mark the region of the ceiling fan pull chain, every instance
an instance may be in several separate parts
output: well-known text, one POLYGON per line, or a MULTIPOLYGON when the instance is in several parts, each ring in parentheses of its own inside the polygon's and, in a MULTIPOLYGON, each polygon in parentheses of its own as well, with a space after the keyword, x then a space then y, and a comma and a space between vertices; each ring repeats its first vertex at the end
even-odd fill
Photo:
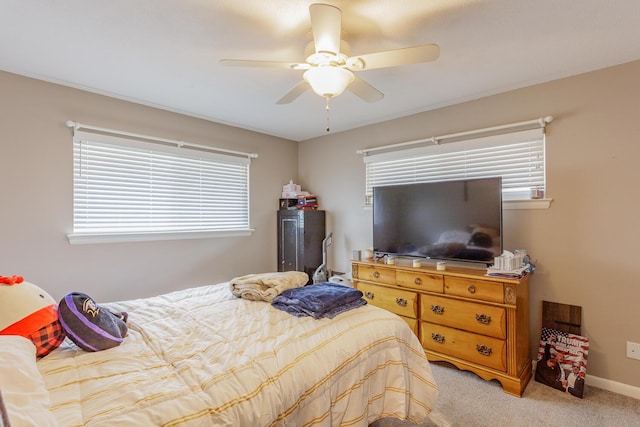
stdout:
POLYGON ((326 97, 326 105, 325 110, 326 108, 326 113, 327 117, 326 118, 327 124, 326 131, 329 132, 330 132, 330 111, 329 102, 330 98, 328 97, 326 97))

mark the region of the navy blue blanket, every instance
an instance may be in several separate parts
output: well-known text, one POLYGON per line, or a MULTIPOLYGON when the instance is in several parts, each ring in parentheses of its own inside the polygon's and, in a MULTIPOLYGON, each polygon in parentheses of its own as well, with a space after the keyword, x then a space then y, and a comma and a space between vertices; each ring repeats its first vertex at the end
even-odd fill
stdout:
POLYGON ((284 291, 274 298, 272 305, 276 308, 287 312, 296 316, 310 316, 316 319, 324 317, 331 318, 342 312, 364 305, 367 303, 362 297, 362 292, 353 288, 329 282, 325 282, 312 285, 290 289, 284 291))

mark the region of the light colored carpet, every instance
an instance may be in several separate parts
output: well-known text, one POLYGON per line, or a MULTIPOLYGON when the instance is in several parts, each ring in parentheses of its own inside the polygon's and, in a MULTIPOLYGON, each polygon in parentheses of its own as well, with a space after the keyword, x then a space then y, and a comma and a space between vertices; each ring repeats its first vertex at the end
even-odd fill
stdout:
MULTIPOLYGON (((582 427, 593 426, 640 427, 640 400, 632 398, 589 386, 588 375, 583 399, 574 397, 531 380, 521 399, 504 393, 500 384, 496 381, 485 381, 471 372, 461 371, 447 363, 437 362, 431 364, 433 373, 441 392, 436 408, 446 417, 452 426, 461 427, 518 427, 541 426, 582 427)), ((371 427, 415 427, 414 424, 404 421, 385 419, 374 422, 371 427)), ((421 427, 430 427, 438 425, 427 419, 421 427)))

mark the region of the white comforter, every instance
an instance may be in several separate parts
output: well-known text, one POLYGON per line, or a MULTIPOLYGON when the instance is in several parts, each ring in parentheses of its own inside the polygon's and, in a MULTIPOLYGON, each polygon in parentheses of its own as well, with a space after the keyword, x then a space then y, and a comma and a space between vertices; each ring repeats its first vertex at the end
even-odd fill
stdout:
POLYGON ((421 345, 404 321, 395 315, 373 306, 366 306, 343 313, 332 319, 299 318, 275 309, 269 303, 235 298, 226 283, 176 292, 152 298, 103 305, 129 314, 129 333, 122 346, 96 353, 84 352, 68 341, 37 363, 50 399, 50 410, 59 426, 333 426, 344 425, 365 426, 378 418, 390 416, 422 423, 435 405, 438 392, 421 345))

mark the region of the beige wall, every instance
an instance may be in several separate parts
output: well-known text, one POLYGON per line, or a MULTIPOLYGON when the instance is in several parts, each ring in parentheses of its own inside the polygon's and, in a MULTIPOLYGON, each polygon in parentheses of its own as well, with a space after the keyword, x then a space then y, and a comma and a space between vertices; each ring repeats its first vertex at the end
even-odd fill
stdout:
POLYGON ((297 174, 297 144, 293 142, 60 86, 14 75, 0 72, 0 156, 2 160, 0 191, 3 205, 0 209, 0 275, 20 275, 42 287, 57 299, 72 291, 82 291, 101 301, 119 300, 152 295, 185 287, 218 282, 253 272, 276 270, 276 215, 281 186, 297 174), (70 245, 65 235, 72 231, 72 130, 64 125, 67 120, 104 127, 248 152, 255 152, 260 156, 252 161, 250 189, 251 225, 256 231, 248 237, 105 244, 70 245))
POLYGON ((554 200, 547 210, 508 210, 504 212, 504 241, 506 249, 526 248, 538 262, 536 272, 531 281, 531 345, 538 345, 542 300, 583 306, 583 333, 591 339, 587 374, 638 387, 640 383, 640 361, 625 358, 626 340, 640 342, 640 328, 635 317, 640 303, 639 233, 636 228, 640 202, 636 185, 640 184, 640 115, 640 61, 535 86, 316 139, 302 142, 299 149, 299 182, 318 195, 321 207, 328 211, 328 229, 335 234, 329 256, 329 268, 340 271, 349 271, 348 261, 352 249, 370 248, 372 240, 371 210, 363 208, 364 164, 356 149, 521 121, 551 115, 555 117, 547 132, 547 195, 554 200))
POLYGON ((58 298, 74 290, 85 292, 102 301, 142 297, 189 286, 222 281, 243 273, 276 270, 276 209, 281 185, 293 178, 319 196, 320 206, 328 212, 328 230, 335 234, 329 253, 329 269, 348 272, 351 250, 371 247, 371 210, 363 208, 364 164, 356 149, 553 115, 555 119, 548 129, 547 148, 548 196, 554 199, 550 209, 505 211, 505 248, 526 248, 539 263, 531 285, 531 345, 537 345, 542 299, 583 306, 583 331, 591 340, 588 374, 640 388, 640 362, 625 358, 625 341, 640 342, 640 330, 633 320, 640 298, 635 221, 640 204, 634 185, 639 183, 640 121, 638 116, 640 61, 612 68, 561 80, 300 143, 288 141, 76 90, 0 72, 0 155, 3 164, 0 191, 4 205, 0 212, 0 275, 21 274, 58 298), (72 168, 71 131, 63 124, 68 120, 260 154, 251 167, 251 222, 256 231, 251 237, 70 246, 65 236, 72 229, 72 168))

